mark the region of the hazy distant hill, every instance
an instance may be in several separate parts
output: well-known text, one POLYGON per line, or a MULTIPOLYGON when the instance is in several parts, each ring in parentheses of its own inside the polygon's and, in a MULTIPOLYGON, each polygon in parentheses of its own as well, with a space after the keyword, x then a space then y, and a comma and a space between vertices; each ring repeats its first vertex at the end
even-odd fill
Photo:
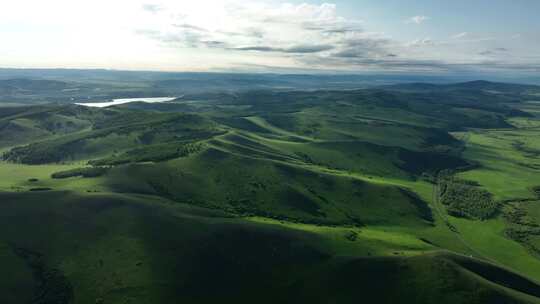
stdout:
POLYGON ((431 75, 369 74, 364 75, 332 74, 275 74, 217 73, 189 73, 95 70, 45 69, 0 69, 0 103, 26 103, 104 101, 116 98, 178 96, 193 94, 235 93, 256 90, 347 90, 380 87, 389 90, 424 92, 426 91, 477 90, 495 91, 495 88, 507 93, 527 87, 500 83, 478 82, 470 82, 458 84, 448 84, 475 79, 474 75, 436 76, 431 75))
POLYGON ((407 91, 421 91, 426 92, 447 91, 468 90, 475 91, 473 90, 488 91, 495 93, 505 93, 518 94, 532 92, 540 92, 540 86, 532 85, 517 84, 507 83, 493 82, 481 80, 475 80, 477 81, 464 82, 460 83, 444 84, 420 83, 411 83, 392 85, 382 87, 385 89, 407 91))

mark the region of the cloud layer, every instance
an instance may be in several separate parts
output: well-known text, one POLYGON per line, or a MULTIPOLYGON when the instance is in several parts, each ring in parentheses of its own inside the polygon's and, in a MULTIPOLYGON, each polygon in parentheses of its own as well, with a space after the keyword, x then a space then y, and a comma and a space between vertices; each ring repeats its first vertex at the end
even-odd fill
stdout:
POLYGON ((309 4, 281 4, 277 5, 244 3, 236 3, 220 7, 220 15, 215 18, 220 22, 213 22, 204 16, 199 16, 200 11, 191 10, 175 11, 173 7, 161 13, 152 6, 146 4, 143 8, 152 14, 159 13, 168 21, 167 25, 156 28, 138 29, 138 33, 161 44, 166 47, 182 49, 186 48, 215 49, 232 53, 249 53, 253 56, 264 56, 268 59, 279 57, 299 68, 322 68, 320 69, 370 67, 375 64, 382 66, 388 63, 389 67, 403 65, 396 59, 403 53, 402 46, 382 33, 365 31, 362 27, 362 21, 346 19, 338 15, 336 5, 327 3, 319 5, 309 4))
MULTIPOLYGON (((482 69, 488 67, 488 61, 499 59, 501 53, 511 54, 508 48, 494 44, 492 38, 475 35, 468 32, 451 33, 445 38, 418 37, 410 41, 404 41, 381 32, 365 30, 365 21, 345 18, 339 15, 336 5, 327 3, 321 4, 298 4, 246 1, 236 0, 210 5, 211 10, 200 6, 177 6, 158 3, 146 4, 142 8, 150 14, 159 16, 161 22, 154 26, 138 29, 137 33, 156 42, 163 47, 180 50, 191 49, 202 51, 210 51, 235 58, 235 65, 280 65, 287 67, 302 69, 351 70, 360 71, 378 70, 393 71, 443 71, 470 68, 476 65, 482 69)), ((432 18, 424 15, 418 15, 409 18, 404 22, 410 26, 420 25, 430 21, 430 25, 435 23, 432 18)), ((513 63, 500 60, 493 67, 508 65, 513 63)))
POLYGON ((380 5, 375 1, 358 1, 350 4, 350 10, 345 18, 343 8, 331 3, 314 4, 311 0, 297 4, 283 2, 289 0, 205 0, 189 1, 167 0, 128 0, 114 1, 52 0, 48 1, 20 0, 6 2, 0 11, 2 43, 0 50, 0 65, 16 67, 28 66, 43 67, 104 67, 122 69, 195 70, 199 71, 216 70, 298 71, 315 70, 356 72, 373 71, 441 71, 471 69, 504 69, 535 70, 540 63, 538 31, 533 29, 528 31, 490 30, 494 27, 484 27, 483 33, 473 22, 442 25, 452 12, 429 10, 411 17, 396 11, 389 11, 379 15, 362 13, 380 5), (364 16, 365 21, 353 16, 364 16))

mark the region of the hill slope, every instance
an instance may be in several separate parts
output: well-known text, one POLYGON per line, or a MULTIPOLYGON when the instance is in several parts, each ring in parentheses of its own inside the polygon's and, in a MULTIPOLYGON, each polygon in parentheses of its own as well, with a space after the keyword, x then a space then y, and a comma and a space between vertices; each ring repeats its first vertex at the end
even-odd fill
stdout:
MULTIPOLYGON (((62 192, 51 192, 44 194, 0 194, 0 253, 5 274, 0 281, 1 286, 11 286, 11 292, 0 294, 3 303, 41 301, 45 303, 115 303, 128 301, 132 303, 176 303, 180 301, 194 303, 251 303, 255 300, 261 303, 294 303, 298 301, 356 303, 361 299, 368 302, 391 303, 398 297, 401 303, 480 303, 537 303, 532 296, 540 293, 539 287, 528 280, 488 264, 453 255, 422 254, 412 258, 392 257, 341 257, 332 253, 335 249, 321 246, 326 236, 231 218, 224 214, 151 199, 111 195, 84 196, 62 192)), ((342 243, 351 242, 342 237, 342 243)), ((360 240, 355 246, 363 246, 360 240)))

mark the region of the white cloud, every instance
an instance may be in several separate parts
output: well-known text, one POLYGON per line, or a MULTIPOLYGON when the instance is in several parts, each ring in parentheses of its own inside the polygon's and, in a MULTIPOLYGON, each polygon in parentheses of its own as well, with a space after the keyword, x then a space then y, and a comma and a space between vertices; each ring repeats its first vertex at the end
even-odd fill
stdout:
POLYGON ((417 15, 419 16, 410 17, 412 18, 407 19, 406 23, 422 24, 423 23, 426 21, 431 19, 430 17, 421 15, 417 15))
POLYGON ((145 3, 144 5, 143 3, 142 9, 152 13, 158 13, 158 12, 163 10, 164 9, 161 5, 157 4, 145 3))
POLYGON ((454 39, 460 39, 465 37, 468 36, 468 32, 463 32, 456 34, 451 37, 454 39))
POLYGON ((405 46, 410 47, 415 47, 430 46, 435 45, 435 42, 430 38, 423 38, 421 39, 417 39, 409 42, 405 44, 405 46))

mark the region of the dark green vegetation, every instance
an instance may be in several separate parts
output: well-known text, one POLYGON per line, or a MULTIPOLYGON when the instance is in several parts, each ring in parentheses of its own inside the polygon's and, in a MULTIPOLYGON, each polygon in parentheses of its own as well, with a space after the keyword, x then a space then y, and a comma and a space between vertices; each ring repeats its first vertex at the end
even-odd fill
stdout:
POLYGON ((159 162, 177 158, 186 157, 194 153, 201 151, 203 145, 199 143, 179 142, 171 142, 173 143, 157 144, 146 147, 133 149, 121 154, 98 160, 90 161, 90 164, 94 166, 117 165, 129 163, 146 162, 159 162))
MULTIPOLYGON (((0 303, 359 303, 437 303, 540 303, 539 223, 537 153, 536 130, 540 125, 529 98, 538 92, 538 87, 479 82, 450 85, 411 84, 371 89, 302 91, 257 90, 232 92, 189 92, 182 98, 162 104, 135 103, 102 109, 60 104, 0 108, 0 265, 5 273, 0 279, 0 303)), ((21 97, 28 90, 46 97, 63 88, 74 89, 65 78, 36 83, 22 80, 6 82, 16 86, 6 93, 21 97)), ((152 89, 139 85, 144 97, 173 92, 191 84, 188 80, 152 78, 152 89)), ((239 77, 246 87, 250 79, 239 77)))
POLYGON ((441 198, 441 203, 447 206, 448 213, 454 216, 485 220, 494 216, 498 210, 498 203, 494 201, 492 195, 487 191, 480 188, 478 184, 468 181, 459 179, 452 176, 446 176, 438 178, 439 188, 439 194, 441 198))
POLYGON ((107 173, 108 169, 109 168, 99 167, 87 167, 83 168, 78 168, 54 173, 50 176, 54 179, 61 179, 75 177, 81 177, 86 178, 99 177, 107 173))
POLYGON ((535 200, 523 200, 525 201, 509 202, 505 207, 506 209, 504 215, 505 219, 510 223, 505 231, 507 236, 519 242, 536 255, 540 255, 540 223, 533 213, 536 208, 536 206, 539 202, 535 200))

